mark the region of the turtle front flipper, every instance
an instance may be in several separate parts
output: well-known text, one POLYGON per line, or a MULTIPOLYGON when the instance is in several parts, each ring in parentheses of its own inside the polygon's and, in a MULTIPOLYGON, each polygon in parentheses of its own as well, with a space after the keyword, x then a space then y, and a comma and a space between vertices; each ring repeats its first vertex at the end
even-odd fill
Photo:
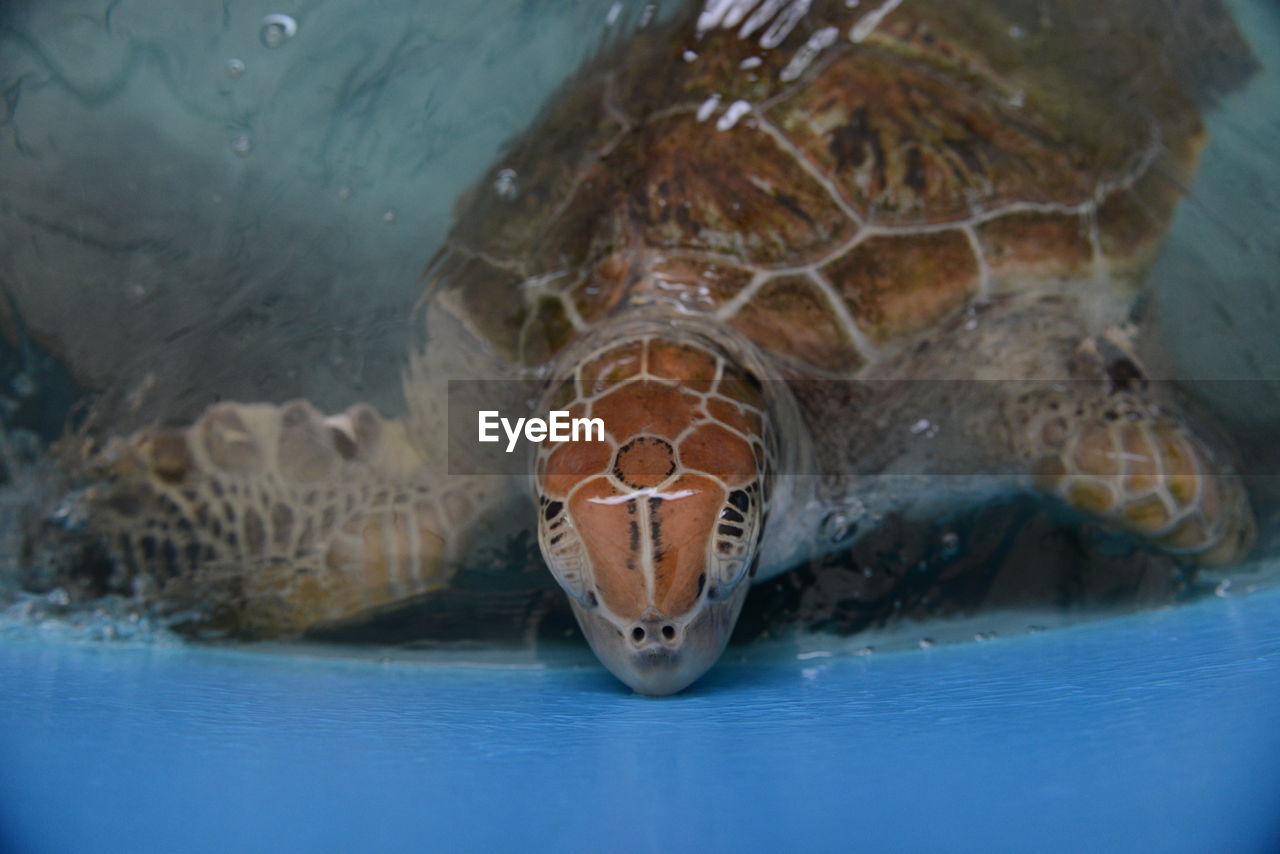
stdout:
POLYGON ((429 473, 402 425, 361 404, 328 419, 304 401, 281 405, 222 403, 210 407, 191 427, 178 430, 145 430, 127 439, 114 439, 88 462, 94 484, 84 491, 91 530, 105 537, 108 551, 134 591, 162 612, 177 613, 196 630, 248 637, 292 637, 318 626, 339 622, 446 586, 454 570, 466 527, 488 500, 482 482, 429 473))
POLYGON ((1024 436, 1035 486, 1083 512, 1109 521, 1144 538, 1165 552, 1182 556, 1201 566, 1227 566, 1243 559, 1254 541, 1255 523, 1244 484, 1229 462, 1230 456, 1221 443, 1193 427, 1190 420, 1145 381, 1129 375, 1120 389, 1113 381, 1064 383, 1032 396, 1024 436))

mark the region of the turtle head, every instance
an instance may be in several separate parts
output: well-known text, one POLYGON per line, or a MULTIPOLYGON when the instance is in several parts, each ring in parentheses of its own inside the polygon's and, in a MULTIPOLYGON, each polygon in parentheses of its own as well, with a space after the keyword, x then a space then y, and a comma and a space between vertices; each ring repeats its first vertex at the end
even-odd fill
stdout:
POLYGON ((664 695, 682 690, 706 672, 720 656, 732 632, 756 566, 758 546, 765 523, 772 441, 761 381, 711 345, 653 335, 598 348, 575 362, 571 374, 552 394, 549 409, 567 410, 573 419, 588 419, 576 440, 542 444, 535 479, 540 511, 540 546, 551 571, 568 594, 580 626, 598 657, 619 679, 641 694, 664 695))

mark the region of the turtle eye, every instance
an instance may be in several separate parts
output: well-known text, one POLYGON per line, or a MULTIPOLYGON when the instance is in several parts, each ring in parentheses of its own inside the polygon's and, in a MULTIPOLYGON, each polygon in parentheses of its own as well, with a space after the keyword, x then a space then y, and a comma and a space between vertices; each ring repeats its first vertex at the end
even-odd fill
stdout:
POLYGON ((753 482, 744 489, 737 489, 730 491, 720 512, 713 541, 713 552, 708 562, 713 574, 707 597, 712 598, 721 591, 733 588, 742 581, 746 573, 759 537, 761 518, 757 484, 753 482))
POLYGON ((582 542, 562 501, 540 496, 539 540, 551 571, 564 589, 576 598, 590 607, 594 607, 596 596, 590 588, 590 571, 584 564, 582 542))

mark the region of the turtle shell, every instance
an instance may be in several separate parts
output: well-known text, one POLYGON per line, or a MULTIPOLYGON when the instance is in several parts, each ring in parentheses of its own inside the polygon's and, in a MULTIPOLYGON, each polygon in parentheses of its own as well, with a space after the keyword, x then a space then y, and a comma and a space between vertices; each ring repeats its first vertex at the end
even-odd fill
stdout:
POLYGON ((557 94, 534 124, 459 203, 456 225, 428 273, 428 293, 516 365, 536 368, 603 319, 648 303, 709 315, 740 331, 802 375, 852 376, 982 295, 1061 279, 1100 289, 1134 282, 1162 235, 1202 142, 1196 85, 1236 73, 1228 57, 1249 54, 1214 1, 1161 4, 1162 17, 1147 17, 1155 4, 1078 0, 955 4, 952 0, 885 0, 851 5, 842 0, 711 0, 600 54, 557 94), (1209 53, 1220 59, 1217 74, 1202 73, 1209 53), (1170 34, 1195 33, 1188 47, 1170 34))

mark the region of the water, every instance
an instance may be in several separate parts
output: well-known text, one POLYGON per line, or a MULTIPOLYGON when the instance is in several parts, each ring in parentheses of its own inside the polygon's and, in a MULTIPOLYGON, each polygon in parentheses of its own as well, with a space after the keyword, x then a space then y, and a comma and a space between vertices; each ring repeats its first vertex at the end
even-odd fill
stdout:
MULTIPOLYGON (((1179 587, 1158 561, 1138 570, 1130 588, 1152 593, 1136 616, 1132 598, 1060 608, 1052 596, 920 625, 847 606, 863 564, 819 567, 755 593, 728 659, 691 693, 661 704, 627 695, 592 661, 544 572, 509 589, 548 596, 545 610, 521 624, 466 589, 440 607, 464 614, 427 638, 419 616, 387 621, 374 645, 196 649, 125 598, 77 606, 61 588, 18 591, 6 574, 0 616, 0 847, 17 851, 593 848, 607 840, 643 850, 741 847, 896 850, 1271 850, 1279 839, 1280 748, 1271 725, 1280 691, 1276 546, 1280 488, 1258 481, 1264 549, 1229 578, 1179 587)), ((218 399, 309 399, 328 412, 362 399, 394 413, 421 269, 447 231, 453 203, 595 44, 615 3, 371 2, 172 3, 168 2, 10 2, 0 14, 0 271, 5 459, 0 555, 20 553, 22 513, 56 505, 57 481, 39 454, 88 387, 98 393, 89 418, 125 431, 160 417, 181 424, 218 399)), ((1198 386, 1236 437, 1273 471, 1279 457, 1269 439, 1280 416, 1280 291, 1274 267, 1280 252, 1280 12, 1267 0, 1231 4, 1265 70, 1209 116, 1211 142, 1155 271, 1154 311, 1178 376, 1214 380, 1198 386)), ((1052 539, 1053 522, 1015 506, 1006 517, 1035 531, 1012 549, 1073 580, 1088 545, 1095 575, 1133 569, 1132 555, 1095 532, 1081 540, 1052 539)), ((927 573, 963 562, 968 541, 953 524, 931 529, 918 557, 927 573)), ((499 172, 493 191, 517 200, 522 176, 499 172)), ((851 521, 837 513, 829 524, 842 538, 851 521)))

